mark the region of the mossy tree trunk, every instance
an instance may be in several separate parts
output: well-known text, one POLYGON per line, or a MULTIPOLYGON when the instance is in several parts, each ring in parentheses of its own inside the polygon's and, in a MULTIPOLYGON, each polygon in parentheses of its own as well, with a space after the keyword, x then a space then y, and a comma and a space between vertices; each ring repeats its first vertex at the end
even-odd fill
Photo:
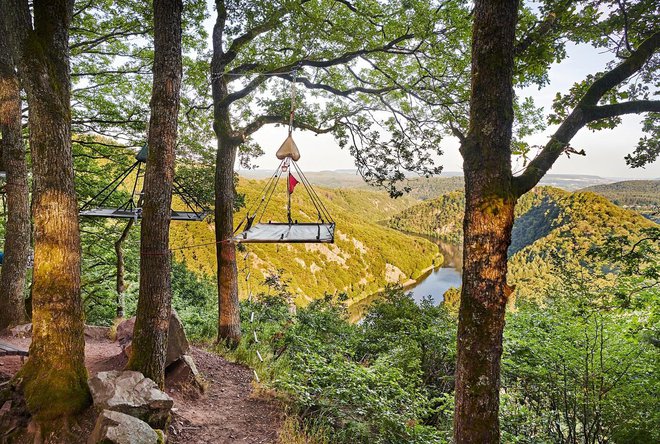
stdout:
POLYGON ((500 441, 498 414, 499 408, 500 368, 506 301, 510 291, 506 283, 507 265, 507 250, 510 243, 516 197, 512 185, 511 162, 511 144, 513 117, 513 50, 518 4, 517 0, 476 1, 474 13, 472 52, 472 89, 469 132, 461 144, 461 153, 464 159, 466 206, 464 222, 464 248, 463 279, 458 330, 454 434, 456 443, 496 443, 500 441))
POLYGON ((132 351, 127 368, 139 371, 163 388, 169 324, 171 312, 171 260, 169 248, 169 231, 171 216, 172 193, 175 167, 175 153, 182 72, 181 22, 182 0, 154 0, 154 40, 155 44, 151 109, 148 142, 149 151, 145 170, 143 218, 141 229, 140 289, 132 351))
POLYGON ((8 327, 26 322, 27 316, 25 309, 25 286, 30 244, 30 217, 28 179, 25 148, 22 138, 22 124, 20 86, 4 26, 0 25, 0 89, 0 133, 3 137, 0 141, 2 168, 6 173, 6 182, 5 187, 7 207, 3 209, 6 215, 4 251, 4 259, 0 275, 0 330, 8 327))
POLYGON ((7 14, 9 32, 21 82, 26 90, 29 109, 30 144, 33 168, 34 265, 32 295, 32 318, 33 328, 29 359, 16 376, 14 380, 22 386, 29 410, 39 419, 50 419, 75 414, 87 406, 90 401, 84 357, 83 312, 80 290, 81 252, 71 144, 70 77, 68 31, 73 9, 73 0, 34 0, 33 5, 34 17, 31 17, 27 0, 6 1, 2 12, 7 14))

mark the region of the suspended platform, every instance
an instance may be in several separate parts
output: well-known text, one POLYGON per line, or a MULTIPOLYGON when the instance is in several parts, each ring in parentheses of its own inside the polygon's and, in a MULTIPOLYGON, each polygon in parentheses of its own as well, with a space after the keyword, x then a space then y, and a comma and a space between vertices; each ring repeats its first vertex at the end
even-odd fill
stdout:
POLYGON ((321 200, 296 162, 300 158, 300 154, 290 132, 289 135, 276 154, 277 158, 281 160, 279 167, 267 182, 262 191, 260 200, 252 205, 235 231, 233 241, 239 243, 334 243, 335 222, 321 200), (286 222, 261 222, 279 181, 282 176, 286 176, 286 187, 287 207, 286 222), (291 197, 298 183, 302 185, 308 196, 317 216, 317 222, 299 222, 292 217, 292 206, 291 197), (294 176, 293 171, 298 177, 294 176))
POLYGON ((240 243, 333 243, 334 239, 335 223, 258 223, 236 236, 235 240, 240 243))
MULTIPOLYGON (((111 208, 95 208, 78 212, 80 216, 95 217, 111 218, 140 219, 142 216, 142 211, 140 207, 132 210, 127 210, 111 208)), ((172 210, 171 215, 171 220, 184 221, 201 221, 210 213, 207 211, 203 211, 199 213, 191 211, 187 212, 183 211, 178 211, 172 210)))
MULTIPOLYGON (((145 166, 147 158, 147 146, 145 145, 135 157, 136 161, 109 184, 82 206, 79 213, 80 216, 107 218, 133 219, 137 220, 142 218, 142 209, 143 193, 142 189, 145 166), (124 183, 124 188, 130 190, 130 196, 121 202, 117 200, 117 191, 124 183), (112 207, 111 203, 119 203, 112 207)), ((183 205, 183 210, 172 208, 171 213, 171 220, 182 221, 202 221, 211 212, 206 208, 179 183, 175 177, 173 185, 173 198, 178 198, 183 205)))

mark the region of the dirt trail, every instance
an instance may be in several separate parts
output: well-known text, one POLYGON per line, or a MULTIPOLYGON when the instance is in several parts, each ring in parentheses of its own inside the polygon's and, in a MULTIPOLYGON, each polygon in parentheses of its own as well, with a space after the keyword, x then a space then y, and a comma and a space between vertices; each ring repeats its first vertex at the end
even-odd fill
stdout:
MULTIPOLYGON (((189 390, 181 391, 179 387, 167 387, 166 391, 175 400, 168 442, 176 444, 204 444, 208 443, 221 444, 245 443, 254 444, 275 444, 278 439, 278 431, 281 424, 281 412, 276 403, 269 400, 261 399, 253 394, 252 380, 253 376, 252 370, 244 366, 228 362, 219 356, 193 346, 190 353, 208 385, 205 395, 196 396, 189 390)), ((101 371, 122 369, 126 362, 118 343, 107 340, 87 339, 85 351, 87 369, 92 376, 101 371)), ((7 380, 16 373, 22 364, 20 357, 0 357, 0 382, 7 380)), ((25 349, 29 347, 30 339, 0 336, 0 341, 25 349)))

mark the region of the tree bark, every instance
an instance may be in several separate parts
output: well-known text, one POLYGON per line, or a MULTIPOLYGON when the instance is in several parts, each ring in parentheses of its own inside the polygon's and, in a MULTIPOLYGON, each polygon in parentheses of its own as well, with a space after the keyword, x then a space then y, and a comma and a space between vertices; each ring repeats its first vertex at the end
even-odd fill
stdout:
POLYGON ((215 126, 218 139, 218 148, 216 160, 215 185, 215 224, 217 267, 218 299, 218 342, 224 342, 231 347, 236 347, 241 340, 240 311, 238 292, 238 274, 236 258, 236 248, 233 242, 229 241, 233 235, 234 191, 234 165, 238 148, 238 144, 227 136, 230 132, 228 112, 222 109, 216 113, 215 126))
MULTIPOLYGON (((6 173, 6 182, 5 189, 8 207, 4 209, 7 216, 5 230, 4 259, 0 275, 0 330, 26 322, 27 318, 25 307, 25 286, 30 244, 30 210, 29 205, 28 174, 26 162, 26 153, 22 138, 22 124, 20 90, 19 82, 5 32, 0 38, 0 133, 2 137, 0 143, 3 168, 6 173)), ((4 26, 0 26, 0 30, 4 30, 4 26)))
POLYGON ((83 310, 80 291, 81 252, 71 144, 70 79, 68 32, 73 10, 73 0, 35 0, 33 4, 34 16, 34 30, 27 0, 13 0, 7 2, 6 14, 9 21, 8 29, 21 81, 26 91, 29 108, 30 143, 33 165, 34 266, 32 296, 32 320, 33 328, 30 358, 13 380, 22 386, 28 407, 37 419, 50 419, 75 414, 90 404, 90 398, 84 361, 83 310))
POLYGON ((134 219, 130 219, 122 232, 122 233, 119 239, 115 242, 114 246, 117 260, 116 265, 117 270, 116 283, 116 290, 117 294, 116 305, 116 318, 124 318, 124 294, 126 290, 125 273, 125 266, 124 255, 122 246, 128 236, 130 230, 134 223, 134 219))
POLYGON ((507 251, 510 244, 516 198, 512 185, 511 162, 511 142, 513 118, 513 72, 514 42, 518 4, 516 0, 484 0, 475 2, 472 50, 472 89, 470 109, 470 128, 460 147, 464 161, 466 208, 464 222, 464 249, 463 280, 458 330, 454 435, 456 443, 497 443, 500 439, 498 415, 499 406, 500 366, 506 302, 510 291, 506 283, 507 265, 507 251))
POLYGON ((132 352, 127 368, 139 371, 163 388, 169 323, 171 312, 171 258, 169 248, 169 232, 175 161, 175 152, 182 71, 181 24, 182 0, 154 0, 154 53, 153 84, 148 142, 149 149, 144 180, 144 202, 141 235, 140 289, 132 352))
POLYGON ((218 142, 215 177, 215 223, 218 295, 218 332, 217 341, 225 343, 231 347, 237 346, 241 339, 240 312, 238 293, 238 275, 235 245, 230 241, 233 235, 234 189, 234 166, 239 145, 243 138, 232 129, 228 99, 229 94, 226 78, 223 74, 232 56, 231 50, 227 54, 223 50, 223 36, 226 17, 224 1, 216 0, 218 15, 213 33, 213 57, 211 63, 213 101, 214 105, 214 129, 218 142))

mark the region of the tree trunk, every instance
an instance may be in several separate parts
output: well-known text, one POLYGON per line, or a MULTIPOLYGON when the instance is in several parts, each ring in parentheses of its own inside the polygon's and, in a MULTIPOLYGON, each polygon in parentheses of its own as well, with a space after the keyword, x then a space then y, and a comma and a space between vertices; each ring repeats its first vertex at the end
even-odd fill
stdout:
POLYGON ((218 148, 216 160, 215 187, 215 222, 218 292, 218 342, 224 342, 231 347, 236 347, 241 340, 240 313, 238 290, 238 272, 236 258, 236 248, 233 242, 228 241, 233 235, 234 193, 234 167, 238 146, 231 136, 229 115, 226 109, 216 110, 215 129, 218 140, 218 148))
POLYGON ((125 276, 125 266, 124 255, 122 246, 128 236, 130 230, 134 223, 134 219, 129 219, 129 220, 120 237, 114 244, 117 259, 116 266, 117 270, 116 283, 116 290, 117 294, 116 305, 116 318, 124 318, 124 294, 126 289, 125 276))
POLYGON ((140 288, 132 352, 127 368, 139 371, 163 388, 169 323, 171 312, 171 260, 169 248, 169 233, 175 161, 175 152, 182 71, 181 26, 182 0, 154 0, 154 53, 153 84, 148 142, 149 149, 144 180, 144 201, 141 237, 140 288))
POLYGON ((511 237, 516 199, 512 184, 511 163, 511 139, 513 119, 513 51, 518 2, 514 0, 484 0, 475 2, 472 50, 472 88, 469 133, 460 146, 464 161, 466 204, 464 224, 464 252, 463 279, 458 330, 454 434, 456 443, 497 443, 500 439, 498 415, 499 405, 500 369, 506 300, 511 291, 506 283, 507 265, 507 252, 511 237))
POLYGON ((233 219, 235 194, 234 185, 234 166, 238 149, 243 140, 232 128, 229 105, 225 102, 229 94, 227 80, 224 74, 227 68, 227 63, 232 60, 234 54, 224 52, 223 39, 227 17, 227 12, 223 1, 217 0, 216 5, 218 14, 213 33, 213 55, 211 63, 212 87, 214 110, 214 129, 218 142, 215 177, 215 222, 218 298, 218 343, 223 342, 232 347, 236 347, 241 340, 240 311, 238 292, 238 272, 236 260, 236 249, 231 239, 233 235, 233 219))
POLYGON ((0 39, 0 133, 2 137, 0 143, 3 168, 6 173, 6 181, 5 190, 7 198, 7 206, 4 210, 7 216, 5 230, 4 257, 0 275, 0 330, 26 322, 27 316, 25 309, 25 288, 30 242, 30 219, 29 196, 25 147, 22 138, 22 124, 20 90, 19 82, 9 48, 9 43, 5 33, 0 39))
POLYGON ((34 31, 31 26, 30 12, 27 0, 13 0, 7 9, 10 34, 22 83, 26 91, 29 108, 30 143, 33 167, 34 266, 32 296, 32 316, 33 330, 30 357, 14 379, 22 385, 29 410, 39 419, 48 419, 75 414, 87 406, 90 400, 84 357, 83 310, 80 292, 80 276, 81 252, 71 144, 70 79, 68 32, 74 1, 58 0, 35 0, 33 4, 34 16, 34 31))

